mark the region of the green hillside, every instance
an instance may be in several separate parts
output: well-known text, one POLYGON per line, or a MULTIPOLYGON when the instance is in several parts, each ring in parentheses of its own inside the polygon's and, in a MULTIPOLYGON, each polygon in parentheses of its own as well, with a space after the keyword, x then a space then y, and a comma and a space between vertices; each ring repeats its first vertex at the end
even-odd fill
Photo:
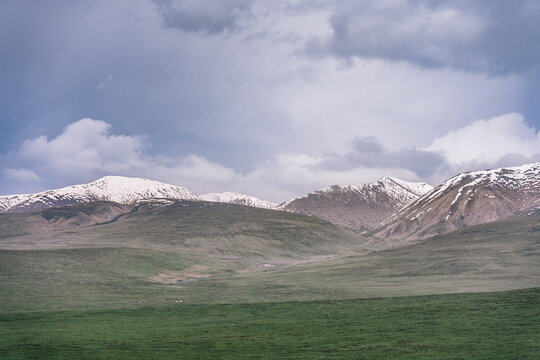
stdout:
MULTIPOLYGON (((185 303, 229 303, 299 301, 506 290, 540 286, 540 216, 531 216, 472 227, 407 246, 379 251, 368 250, 382 245, 312 217, 234 205, 198 202, 180 202, 169 206, 155 207, 148 205, 137 207, 104 224, 88 226, 74 226, 67 224, 63 228, 16 236, 6 236, 0 240, 0 281, 0 312, 84 309, 109 309, 174 303, 180 299, 185 303)), ((74 212, 81 216, 77 206, 55 210, 57 224, 74 212)), ((16 225, 29 219, 17 216, 0 216, 16 225)), ((35 221, 40 216, 37 212, 29 217, 35 221)))
POLYGON ((359 245, 367 240, 354 233, 315 218, 291 213, 254 208, 238 205, 218 203, 182 201, 165 206, 161 206, 150 203, 139 205, 113 216, 103 216, 104 213, 111 214, 113 203, 97 203, 46 210, 37 213, 25 214, 0 214, 0 225, 3 235, 0 239, 0 249, 37 249, 107 247, 132 247, 190 251, 215 254, 267 257, 281 254, 286 257, 333 253, 342 248, 359 245))
POLYGON ((199 302, 238 302, 281 301, 285 295, 288 300, 343 299, 466 292, 495 291, 525 288, 540 287, 540 216, 525 216, 509 220, 474 226, 406 246, 360 255, 353 255, 306 264, 301 264, 278 271, 259 273, 244 273, 226 277, 216 277, 185 284, 185 296, 199 302))
MULTIPOLYGON (((0 276, 0 311, 80 309, 114 308, 166 303, 176 300, 183 294, 182 285, 209 277, 221 277, 243 272, 257 272, 270 269, 278 269, 295 264, 353 253, 366 253, 362 245, 367 239, 315 218, 283 212, 251 208, 237 205, 196 202, 180 202, 169 206, 155 207, 151 204, 139 206, 106 223, 86 226, 75 226, 64 219, 88 222, 95 213, 82 211, 80 206, 68 207, 30 214, 0 215, 0 223, 9 224, 11 229, 24 228, 31 233, 2 237, 0 241, 0 276), (51 225, 46 218, 53 219, 51 225)), ((101 204, 97 208, 101 214, 108 204, 101 204)))

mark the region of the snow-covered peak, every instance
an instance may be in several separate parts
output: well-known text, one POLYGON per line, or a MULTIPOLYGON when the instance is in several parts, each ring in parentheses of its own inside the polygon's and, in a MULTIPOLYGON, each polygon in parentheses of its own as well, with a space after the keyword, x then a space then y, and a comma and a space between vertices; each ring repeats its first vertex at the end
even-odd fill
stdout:
POLYGON ((372 191, 376 188, 385 188, 388 192, 397 196, 403 193, 412 193, 413 195, 420 196, 434 188, 430 185, 423 182, 410 182, 396 178, 385 176, 376 182, 357 185, 336 185, 328 187, 315 191, 315 193, 327 193, 348 191, 357 192, 367 192, 372 191))
POLYGON ((306 195, 289 200, 279 205, 279 209, 286 209, 292 204, 300 199, 304 199, 310 196, 319 195, 331 197, 337 194, 349 193, 363 197, 367 200, 372 199, 372 195, 377 192, 384 191, 390 197, 401 204, 407 204, 433 189, 432 185, 422 182, 410 182, 396 178, 386 176, 375 182, 356 185, 333 185, 315 191, 306 195))
POLYGON ((242 193, 232 192, 224 192, 222 193, 211 193, 200 195, 200 199, 205 201, 216 202, 230 203, 243 205, 261 208, 270 209, 275 209, 277 206, 277 204, 267 201, 251 196, 242 193))
POLYGON ((469 187, 480 184, 488 186, 502 186, 514 189, 519 189, 524 187, 529 188, 534 188, 540 185, 540 161, 515 167, 504 167, 493 169, 461 173, 449 179, 441 184, 428 194, 428 199, 435 198, 442 194, 448 189, 457 186, 465 180, 465 186, 469 187))
POLYGON ((312 192, 304 196, 293 199, 279 205, 278 209, 287 211, 311 215, 344 227, 362 231, 374 229, 383 221, 400 209, 417 199, 421 194, 430 189, 430 186, 424 183, 414 183, 394 178, 385 177, 375 182, 358 185, 335 185, 312 192))
POLYGON ((185 188, 178 186, 142 178, 136 178, 117 176, 105 176, 95 181, 85 185, 78 185, 91 194, 95 196, 104 198, 110 201, 121 203, 131 203, 139 200, 157 198, 162 198, 184 200, 199 200, 197 195, 185 188))
POLYGON ((397 184, 402 187, 419 196, 421 196, 433 189, 434 187, 424 182, 411 182, 392 177, 385 176, 378 181, 385 184, 392 183, 397 184))
POLYGON ((49 190, 35 194, 31 194, 0 196, 0 212, 18 212, 38 210, 51 207, 96 201, 109 201, 124 204, 129 204, 142 200, 158 198, 163 198, 175 200, 199 200, 199 197, 185 188, 173 185, 141 178, 135 178, 116 176, 106 176, 87 184, 81 184, 53 190, 49 190))
POLYGON ((437 234, 443 231, 450 231, 464 226, 477 224, 504 219, 517 214, 536 212, 540 207, 540 163, 536 162, 519 166, 461 173, 445 181, 438 186, 394 214, 382 223, 376 236, 406 237, 416 233, 417 237, 422 238, 437 234))

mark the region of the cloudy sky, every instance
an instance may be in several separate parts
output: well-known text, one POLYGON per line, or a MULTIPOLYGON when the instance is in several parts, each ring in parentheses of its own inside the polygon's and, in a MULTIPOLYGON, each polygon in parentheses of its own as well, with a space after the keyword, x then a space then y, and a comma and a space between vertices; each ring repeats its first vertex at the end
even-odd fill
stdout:
POLYGON ((197 193, 216 191, 239 191, 279 202, 331 184, 357 184, 376 180, 385 175, 437 183, 461 171, 520 164, 540 160, 540 1, 401 0, 355 1, 281 0, 178 0, 52 1, 0 0, 0 194, 23 193, 87 182, 108 174, 144 177, 184 186, 197 193))

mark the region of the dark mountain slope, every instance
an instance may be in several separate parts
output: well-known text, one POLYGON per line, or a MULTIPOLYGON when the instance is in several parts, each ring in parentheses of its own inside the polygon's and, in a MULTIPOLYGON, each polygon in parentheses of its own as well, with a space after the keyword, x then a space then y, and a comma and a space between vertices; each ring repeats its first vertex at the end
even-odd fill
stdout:
POLYGON ((379 226, 382 222, 404 206, 410 203, 433 187, 424 183, 413 183, 389 177, 385 177, 376 182, 355 186, 342 186, 336 185, 313 192, 303 197, 294 199, 280 205, 279 208, 288 211, 311 215, 341 226, 358 231, 371 230, 379 226))
POLYGON ((423 239, 435 235, 447 232, 467 226, 485 223, 518 215, 535 214, 540 208, 540 163, 533 163, 517 167, 462 173, 446 181, 428 193, 413 202, 388 219, 375 233, 376 237, 399 239, 423 239))

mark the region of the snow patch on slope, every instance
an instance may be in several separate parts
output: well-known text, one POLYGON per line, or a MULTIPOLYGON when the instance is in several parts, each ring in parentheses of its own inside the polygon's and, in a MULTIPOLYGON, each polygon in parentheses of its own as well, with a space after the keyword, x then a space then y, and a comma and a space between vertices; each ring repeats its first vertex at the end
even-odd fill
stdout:
POLYGON ((501 168, 471 172, 462 173, 444 182, 428 195, 428 199, 436 198, 442 194, 448 189, 458 185, 465 179, 472 179, 457 191, 460 195, 464 188, 480 184, 491 186, 498 186, 507 187, 512 189, 531 188, 540 184, 539 175, 540 177, 540 162, 536 162, 516 167, 501 168))
MULTIPOLYGON (((463 204, 466 206, 479 196, 478 189, 500 189, 504 191, 512 190, 521 193, 521 203, 524 199, 533 198, 539 194, 540 188, 540 162, 536 162, 519 166, 461 173, 449 179, 400 210, 380 225, 384 226, 398 220, 402 217, 412 220, 417 218, 425 212, 429 212, 445 195, 455 192, 453 199, 449 204, 447 214, 446 212, 445 221, 449 221, 454 214, 456 209, 464 198, 463 204)), ((484 193, 481 195, 495 200, 495 196, 484 193)))
POLYGON ((419 196, 421 196, 430 191, 434 188, 430 185, 424 182, 410 182, 402 180, 397 178, 390 177, 386 177, 380 180, 387 179, 388 179, 415 194, 419 196))
POLYGON ((200 199, 206 201, 215 202, 219 202, 237 204, 260 208, 269 209, 275 209, 277 206, 277 204, 248 195, 242 193, 232 192, 225 192, 221 193, 211 193, 200 195, 200 199))

